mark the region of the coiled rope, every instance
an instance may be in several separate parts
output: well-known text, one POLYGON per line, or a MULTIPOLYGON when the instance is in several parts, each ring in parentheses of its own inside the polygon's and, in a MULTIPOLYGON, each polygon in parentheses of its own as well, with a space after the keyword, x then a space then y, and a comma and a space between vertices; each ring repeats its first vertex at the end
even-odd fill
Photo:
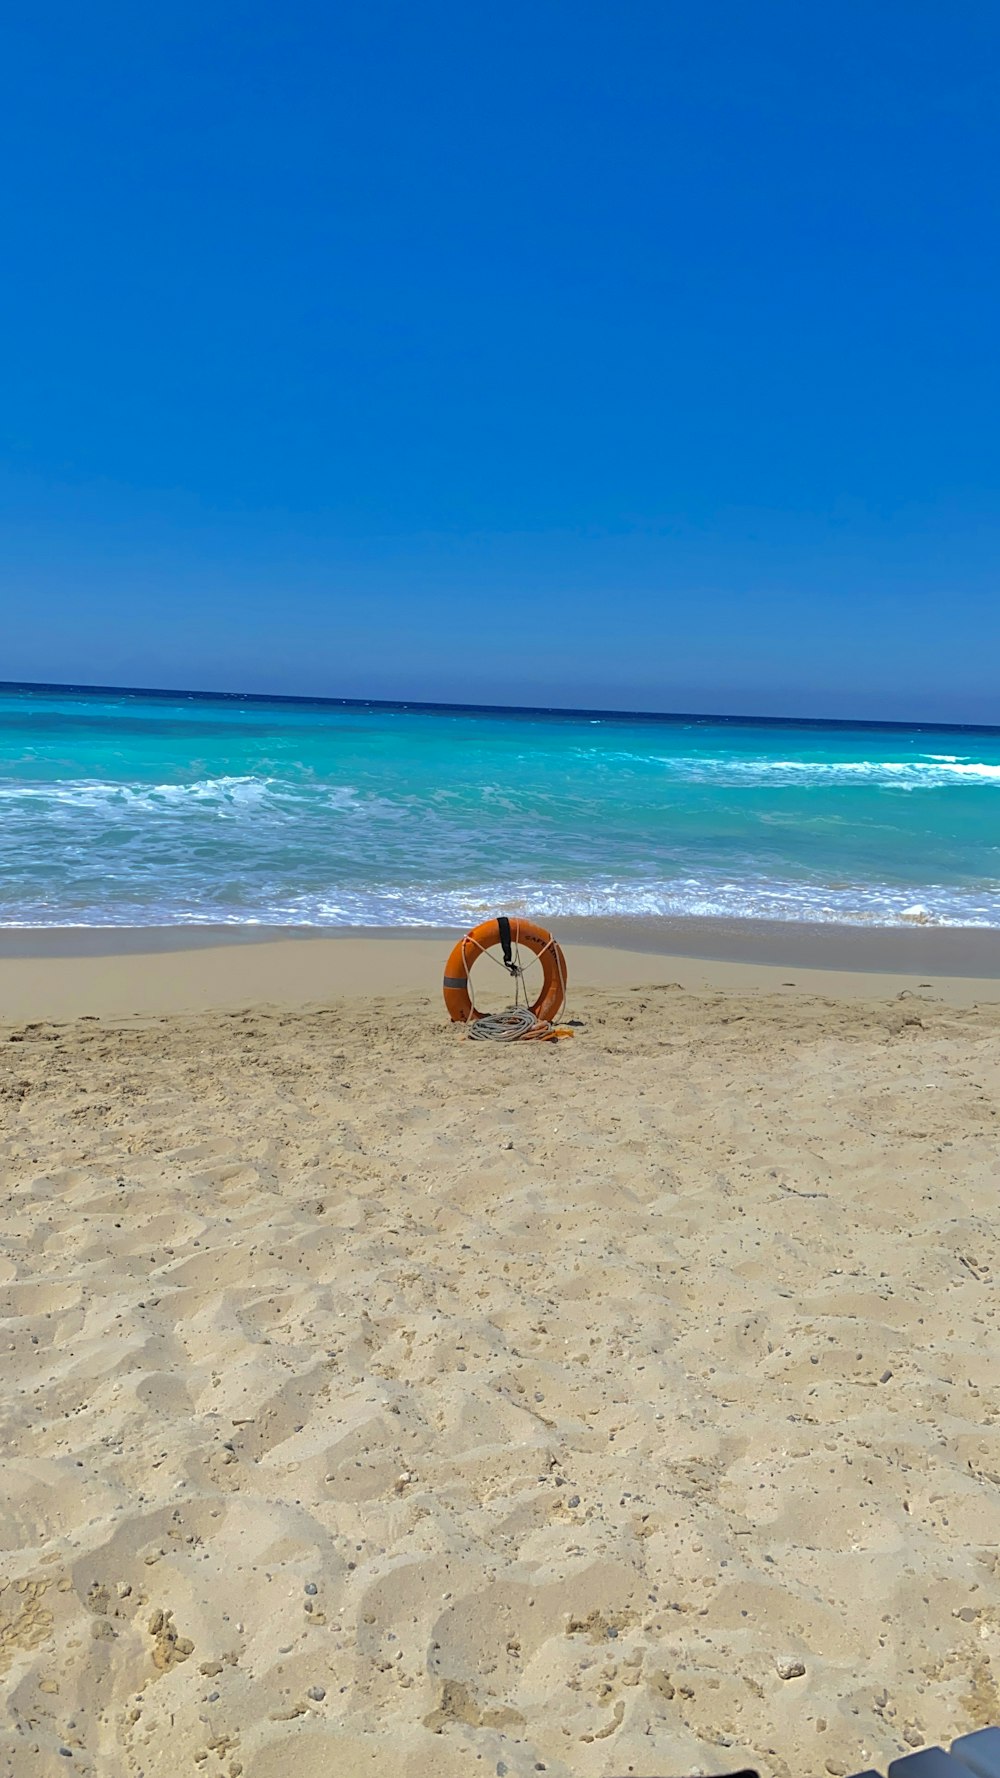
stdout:
POLYGON ((483 1014, 466 1025, 466 1036, 471 1040, 491 1040, 501 1042, 509 1042, 523 1039, 534 1033, 536 1029, 548 1032, 549 1026, 538 1020, 530 1008, 515 1007, 496 1014, 483 1014))

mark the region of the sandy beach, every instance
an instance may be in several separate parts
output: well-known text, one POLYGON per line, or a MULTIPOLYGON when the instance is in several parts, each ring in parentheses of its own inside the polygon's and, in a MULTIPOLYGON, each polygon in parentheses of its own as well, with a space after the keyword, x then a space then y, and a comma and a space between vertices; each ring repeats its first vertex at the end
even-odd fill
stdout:
POLYGON ((237 1778, 447 1778, 709 1773, 755 1763, 767 1775, 846 1774, 1000 1719, 1000 1394, 995 1303, 1000 986, 988 941, 964 951, 937 933, 898 935, 921 951, 868 948, 856 973, 805 946, 787 962, 578 943, 570 943, 572 1041, 505 1047, 469 1044, 443 1017, 439 938, 137 942, 130 948, 8 934, 0 962, 0 1295, 4 1349, 0 1766, 14 1777, 168 1778, 188 1770, 237 1778))

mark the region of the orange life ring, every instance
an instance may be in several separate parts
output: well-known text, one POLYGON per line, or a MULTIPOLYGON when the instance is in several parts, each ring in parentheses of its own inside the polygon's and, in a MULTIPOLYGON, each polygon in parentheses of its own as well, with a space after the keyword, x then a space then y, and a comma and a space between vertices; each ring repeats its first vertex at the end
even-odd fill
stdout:
MULTIPOLYGON (((484 1016, 476 1010, 469 989, 469 970, 479 954, 503 944, 500 921, 493 919, 476 926, 455 945, 449 956, 445 967, 443 989, 445 1004, 453 1022, 467 1022, 484 1016)), ((537 1019, 549 1023, 557 1019, 565 1002, 567 977, 565 957, 560 947, 550 933, 526 920, 514 917, 509 922, 511 943, 531 950, 540 960, 543 972, 543 983, 541 993, 531 1009, 537 1019)))

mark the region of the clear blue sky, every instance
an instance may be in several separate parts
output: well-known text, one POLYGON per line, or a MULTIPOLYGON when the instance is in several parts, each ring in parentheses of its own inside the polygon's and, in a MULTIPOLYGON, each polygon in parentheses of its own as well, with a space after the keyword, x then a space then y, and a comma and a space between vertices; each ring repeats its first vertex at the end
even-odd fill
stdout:
POLYGON ((514 4, 173 0, 161 7, 39 2, 7 14, 1 68, 0 677, 348 695, 1000 721, 999 10, 994 0, 696 0, 514 0, 514 4))

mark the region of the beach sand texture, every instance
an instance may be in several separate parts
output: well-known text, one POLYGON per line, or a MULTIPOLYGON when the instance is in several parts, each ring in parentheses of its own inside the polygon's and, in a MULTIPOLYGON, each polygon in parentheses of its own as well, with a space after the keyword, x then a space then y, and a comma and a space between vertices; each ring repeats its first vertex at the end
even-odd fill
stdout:
POLYGON ((1000 1008, 659 988, 582 992, 573 1042, 504 1048, 464 1043, 432 999, 6 1027, 0 1033, 4 1391, 0 1677, 6 1704, 0 1764, 13 1777, 163 1778, 185 1772, 264 1778, 677 1774, 757 1763, 767 1774, 841 1774, 1000 1719, 1000 1390, 995 1307, 1000 1008))

